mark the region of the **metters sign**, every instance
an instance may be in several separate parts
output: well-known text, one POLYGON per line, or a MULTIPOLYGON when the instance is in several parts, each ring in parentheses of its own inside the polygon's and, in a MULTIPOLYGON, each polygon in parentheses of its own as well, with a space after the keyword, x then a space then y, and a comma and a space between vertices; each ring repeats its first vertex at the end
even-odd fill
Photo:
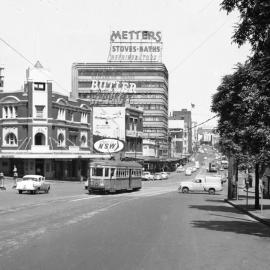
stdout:
POLYGON ((160 31, 112 31, 110 38, 111 45, 108 60, 110 62, 139 62, 143 61, 158 62, 162 61, 161 57, 162 49, 162 36, 160 31))
POLYGON ((124 148, 124 144, 122 141, 115 139, 104 139, 97 141, 94 145, 94 149, 99 152, 104 153, 115 153, 120 151, 124 148))
POLYGON ((92 80, 91 86, 90 89, 94 91, 102 91, 120 93, 136 93, 136 84, 122 81, 108 80, 92 80))

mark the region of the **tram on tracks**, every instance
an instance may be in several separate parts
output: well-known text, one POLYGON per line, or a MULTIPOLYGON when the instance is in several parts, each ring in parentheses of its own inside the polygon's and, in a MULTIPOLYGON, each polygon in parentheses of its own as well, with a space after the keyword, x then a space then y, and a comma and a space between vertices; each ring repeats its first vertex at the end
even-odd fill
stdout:
POLYGON ((88 172, 87 171, 88 189, 89 193, 98 192, 108 193, 112 193, 122 191, 133 191, 141 189, 142 173, 142 166, 136 162, 122 161, 104 160, 99 161, 94 161, 89 163, 88 172))

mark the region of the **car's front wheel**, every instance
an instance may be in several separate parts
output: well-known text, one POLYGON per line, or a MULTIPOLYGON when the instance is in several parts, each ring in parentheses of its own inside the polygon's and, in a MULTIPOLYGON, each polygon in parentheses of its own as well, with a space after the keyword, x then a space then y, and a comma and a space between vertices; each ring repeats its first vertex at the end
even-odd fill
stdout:
POLYGON ((188 193, 189 191, 190 190, 186 187, 183 187, 182 189, 182 193, 188 193))
POLYGON ((208 193, 211 195, 214 195, 215 193, 215 189, 209 189, 208 193))

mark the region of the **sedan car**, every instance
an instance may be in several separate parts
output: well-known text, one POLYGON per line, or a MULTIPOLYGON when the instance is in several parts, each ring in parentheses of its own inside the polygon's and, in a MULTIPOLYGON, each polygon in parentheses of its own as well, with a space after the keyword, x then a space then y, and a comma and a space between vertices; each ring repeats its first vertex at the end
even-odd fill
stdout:
POLYGON ((16 188, 20 194, 24 191, 30 192, 31 194, 35 194, 40 192, 41 191, 48 193, 50 189, 50 184, 44 180, 46 178, 40 175, 25 175, 22 179, 21 181, 17 182, 16 188))
POLYGON ((153 180, 154 180, 154 175, 149 172, 143 172, 142 175, 142 180, 148 181, 153 180))
POLYGON ((155 173, 154 176, 154 180, 162 180, 163 179, 161 173, 155 173))
POLYGON ((161 172, 162 179, 168 179, 168 173, 166 172, 161 172))

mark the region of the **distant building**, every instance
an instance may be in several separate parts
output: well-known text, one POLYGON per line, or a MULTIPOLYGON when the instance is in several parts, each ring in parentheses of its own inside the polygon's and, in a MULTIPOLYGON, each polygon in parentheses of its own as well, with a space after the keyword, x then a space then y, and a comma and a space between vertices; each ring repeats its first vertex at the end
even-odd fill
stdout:
POLYGON ((126 106, 128 103, 131 107, 142 108, 144 112, 143 116, 144 152, 147 156, 151 153, 157 158, 168 158, 168 139, 167 135, 168 129, 168 72, 164 64, 158 63, 144 62, 134 63, 129 62, 123 63, 120 62, 116 63, 74 63, 72 67, 72 96, 80 98, 89 101, 94 106, 126 106), (152 151, 152 144, 155 144, 155 152, 152 151))
POLYGON ((171 119, 169 116, 169 135, 171 144, 170 149, 171 149, 170 156, 172 158, 179 158, 179 159, 188 155, 188 142, 187 133, 184 126, 184 120, 179 120, 171 119))
POLYGON ((183 109, 180 111, 173 111, 171 116, 170 119, 179 120, 183 120, 184 122, 184 138, 187 137, 187 153, 190 154, 192 153, 192 124, 191 111, 188 111, 187 109, 183 109))

